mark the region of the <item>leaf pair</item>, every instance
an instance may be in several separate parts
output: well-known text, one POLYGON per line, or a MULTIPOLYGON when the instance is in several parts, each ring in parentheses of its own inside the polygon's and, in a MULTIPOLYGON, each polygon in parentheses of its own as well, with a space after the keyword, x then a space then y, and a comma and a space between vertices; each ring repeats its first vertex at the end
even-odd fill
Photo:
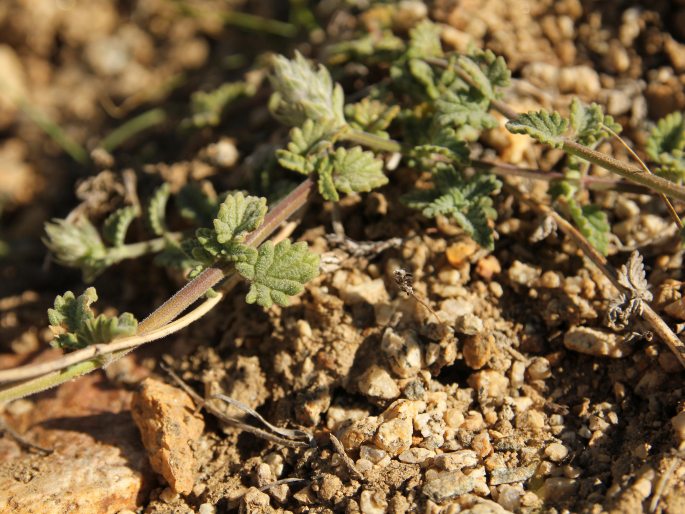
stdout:
POLYGON ((357 146, 350 149, 339 147, 333 151, 332 147, 341 132, 332 130, 330 125, 317 125, 311 120, 307 120, 301 128, 296 127, 291 130, 291 140, 286 149, 277 150, 277 157, 280 165, 287 169, 306 175, 317 174, 319 191, 326 200, 339 201, 339 193, 367 192, 386 184, 388 180, 383 171, 383 162, 372 153, 357 146))
POLYGON ((200 268, 228 263, 233 264, 240 275, 250 282, 250 289, 246 299, 247 303, 256 303, 267 308, 276 303, 285 307, 289 302, 289 296, 301 293, 306 282, 318 275, 319 257, 309 251, 305 242, 292 244, 288 239, 277 244, 267 241, 257 249, 245 243, 247 235, 261 226, 267 211, 266 199, 250 196, 238 192, 227 195, 220 207, 217 216, 213 221, 213 228, 197 229, 195 238, 185 241, 182 249, 199 263, 200 268))

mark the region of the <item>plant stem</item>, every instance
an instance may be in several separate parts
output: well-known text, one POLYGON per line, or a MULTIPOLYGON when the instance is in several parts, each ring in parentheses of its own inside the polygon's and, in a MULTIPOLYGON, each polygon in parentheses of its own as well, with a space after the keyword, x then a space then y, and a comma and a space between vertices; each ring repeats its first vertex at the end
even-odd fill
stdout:
MULTIPOLYGON (((535 211, 543 215, 552 217, 561 231, 576 243, 581 250, 611 282, 614 287, 621 293, 629 297, 630 293, 618 280, 618 275, 608 262, 604 256, 599 253, 579 231, 556 211, 531 199, 515 188, 511 188, 512 192, 522 201, 530 206, 535 211)), ((641 317, 651 326, 654 331, 666 344, 681 364, 685 369, 685 344, 674 333, 658 314, 647 304, 643 301, 641 317)))
POLYGON ((156 108, 145 112, 125 122, 113 130, 99 142, 99 146, 106 150, 107 152, 111 152, 127 140, 140 132, 159 124, 163 123, 166 119, 166 114, 164 110, 160 108, 156 108))
POLYGON ((117 263, 123 260, 137 258, 150 253, 154 253, 162 251, 166 246, 168 242, 168 238, 177 239, 181 236, 177 233, 173 233, 163 237, 157 238, 142 242, 122 245, 118 247, 108 248, 107 257, 110 263, 117 263))
POLYGON ((679 185, 664 178, 646 173, 640 168, 623 162, 618 160, 613 157, 591 149, 574 141, 564 138, 563 143, 563 148, 565 152, 575 155, 592 163, 602 167, 627 179, 650 188, 650 189, 685 202, 685 187, 679 185))
MULTIPOLYGON (((224 278, 225 274, 224 270, 216 267, 211 267, 204 270, 139 324, 138 334, 143 334, 160 327, 171 321, 201 297, 211 288, 224 278)), ((306 179, 277 204, 265 217, 262 225, 246 237, 245 244, 255 247, 260 244, 275 231, 277 227, 298 210, 305 205, 314 188, 314 182, 310 179, 306 179)))
MULTIPOLYGON (((221 299, 221 294, 208 300, 199 307, 177 321, 172 321, 226 276, 224 270, 213 267, 205 270, 139 324, 136 336, 120 340, 91 349, 87 348, 82 350, 83 354, 72 354, 45 365, 46 369, 62 368, 57 371, 53 371, 11 386, 0 389, 0 402, 9 401, 53 387, 99 368, 105 364, 117 360, 141 344, 162 337, 185 326, 206 313, 221 299), (69 363, 82 358, 89 359, 69 365, 69 363), (91 358, 92 353, 107 352, 91 358)), ((247 236, 245 242, 250 245, 257 246, 267 238, 286 220, 305 205, 314 189, 314 182, 307 178, 266 215, 262 225, 247 236)), ((7 381, 18 377, 35 376, 37 371, 44 372, 40 365, 35 366, 31 365, 19 370, 9 370, 4 376, 0 371, 0 381, 7 381)))
POLYGON ((394 153, 401 153, 403 149, 402 145, 397 141, 390 139, 386 139, 363 131, 355 130, 351 130, 344 133, 342 139, 360 144, 378 151, 384 151, 394 153))

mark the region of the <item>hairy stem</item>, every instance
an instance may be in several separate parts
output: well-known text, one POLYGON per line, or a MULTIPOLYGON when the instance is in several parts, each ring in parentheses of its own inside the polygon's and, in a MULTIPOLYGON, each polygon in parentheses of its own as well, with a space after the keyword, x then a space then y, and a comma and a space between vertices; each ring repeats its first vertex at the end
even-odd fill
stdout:
POLYGON ((150 253, 156 253, 162 251, 166 247, 169 238, 174 239, 180 238, 180 234, 173 233, 166 236, 137 243, 127 244, 108 249, 107 253, 107 257, 112 264, 117 263, 123 260, 137 258, 150 253))
MULTIPOLYGON (((220 301, 221 295, 212 298, 176 322, 172 321, 226 276, 223 270, 213 267, 205 270, 138 325, 138 332, 135 336, 92 348, 88 348, 49 363, 28 366, 18 369, 0 372, 0 381, 20 380, 27 377, 35 377, 40 372, 40 376, 0 389, 0 402, 5 402, 45 390, 97 369, 122 357, 139 345, 165 336, 185 326, 206 313, 220 301)), ((247 236, 246 243, 256 247, 267 238, 285 221, 305 205, 314 189, 314 183, 308 178, 286 196, 278 205, 267 214, 261 227, 247 236)))
POLYGON ((563 149, 567 152, 602 167, 627 179, 650 188, 650 189, 685 202, 685 187, 679 185, 664 178, 646 173, 641 168, 623 162, 613 157, 591 149, 587 147, 569 139, 564 139, 563 144, 563 149))
POLYGON ((164 110, 160 108, 155 108, 139 115, 125 122, 113 130, 99 142, 99 146, 106 150, 107 152, 111 152, 127 140, 139 133, 147 129, 162 123, 166 120, 167 116, 164 110))

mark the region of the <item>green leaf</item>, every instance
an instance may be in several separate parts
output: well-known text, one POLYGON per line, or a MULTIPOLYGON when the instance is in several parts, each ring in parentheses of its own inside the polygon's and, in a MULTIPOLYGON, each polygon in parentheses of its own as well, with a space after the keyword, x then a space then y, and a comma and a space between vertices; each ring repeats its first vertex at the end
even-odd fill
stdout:
POLYGON ((438 124, 444 127, 451 127, 457 130, 462 127, 469 127, 478 131, 496 127, 498 124, 497 120, 488 112, 490 101, 479 92, 474 90, 463 92, 457 92, 449 90, 444 93, 436 100, 435 105, 436 111, 435 118, 438 124))
POLYGON ((51 328, 56 335, 53 345, 65 349, 78 349, 94 344, 108 343, 118 337, 135 335, 138 322, 132 314, 128 313, 112 317, 101 314, 95 317, 90 305, 98 299, 96 290, 90 286, 82 295, 77 297, 69 290, 62 296, 57 296, 54 303, 54 308, 48 310, 48 317, 51 328))
POLYGON ((656 126, 651 131, 646 144, 646 149, 647 153, 651 159, 657 162, 661 160, 663 154, 671 154, 675 151, 681 151, 685 150, 685 117, 679 112, 673 112, 658 121, 656 126))
POLYGON ((264 217, 267 211, 266 199, 253 196, 245 196, 240 192, 228 195, 220 206, 217 218, 213 220, 214 229, 218 243, 223 244, 233 240, 238 241, 244 240, 245 235, 259 227, 263 222, 264 217))
POLYGON ((421 59, 410 59, 408 62, 408 69, 410 74, 418 83, 422 85, 425 92, 430 99, 435 99, 441 94, 436 84, 436 79, 435 74, 431 66, 421 59))
POLYGON ((333 174, 333 181, 337 190, 345 193, 360 192, 368 192, 388 183, 388 179, 383 172, 383 162, 371 152, 365 151, 359 146, 350 149, 337 148, 332 158, 333 174))
POLYGON ((196 92, 191 95, 191 106, 192 116, 189 123, 195 127, 199 128, 207 126, 213 126, 220 125, 222 114, 229 105, 238 99, 253 96, 256 91, 255 86, 246 82, 241 81, 225 83, 216 89, 208 92, 200 91, 196 92))
POLYGON ((285 150, 281 149, 276 152, 279 163, 284 168, 306 175, 315 172, 318 165, 319 154, 327 152, 340 135, 340 131, 334 129, 330 123, 315 123, 311 120, 307 120, 301 127, 294 127, 290 132, 290 141, 285 150))
POLYGON ((344 94, 339 84, 334 85, 327 69, 320 65, 317 69, 313 68, 299 52, 295 52, 295 58, 290 60, 282 56, 276 56, 274 63, 274 73, 270 78, 274 91, 269 102, 269 108, 275 118, 284 124, 291 126, 301 126, 308 118, 317 123, 328 122, 340 127, 346 123, 343 112, 344 94))
POLYGON ((432 158, 435 154, 440 155, 449 159, 454 163, 464 164, 468 162, 469 156, 469 150, 465 142, 458 137, 456 132, 453 128, 440 126, 438 125, 432 132, 428 140, 432 143, 414 146, 411 151, 412 156, 416 158, 427 157, 432 158))
POLYGON ((53 253, 56 260, 60 265, 81 269, 85 282, 92 282, 109 264, 107 256, 107 250, 97 230, 86 218, 78 218, 73 221, 69 221, 62 219, 55 219, 45 224, 46 238, 44 242, 48 249, 53 253))
POLYGON ((215 195, 207 192, 201 188, 199 184, 193 182, 184 186, 175 197, 175 201, 181 215, 185 218, 193 221, 202 227, 211 224, 219 209, 219 204, 215 195))
POLYGON ((479 64, 483 73, 487 79, 492 93, 491 99, 499 96, 497 88, 507 87, 511 81, 511 72, 507 66, 506 62, 502 56, 498 56, 491 50, 476 50, 468 57, 479 64))
POLYGON ((570 214, 574 222, 580 231, 596 249, 604 255, 607 255, 609 239, 610 227, 606 213, 601 210, 598 206, 592 205, 587 205, 580 207, 576 201, 572 199, 567 199, 570 214))
POLYGON ((145 208, 145 219, 148 226, 154 235, 161 236, 165 234, 168 230, 165 222, 166 214, 166 207, 170 193, 170 184, 165 182, 163 185, 156 189, 145 208))
POLYGON ((306 242, 300 242, 293 244, 287 239, 275 245, 271 241, 267 241, 259 247, 257 255, 252 261, 236 263, 236 270, 250 282, 250 288, 246 298, 247 303, 257 303, 266 308, 271 307, 273 303, 283 306, 289 305, 289 297, 301 293, 304 289, 304 284, 318 275, 319 271, 319 257, 309 251, 306 242))
POLYGON ((612 135, 609 129, 617 134, 621 132, 622 128, 612 117, 603 113, 601 106, 595 103, 589 105, 585 105, 578 99, 574 98, 571 105, 570 124, 571 128, 574 132, 576 141, 587 146, 591 145, 603 138, 609 137, 612 135))
POLYGON ((469 179, 450 165, 442 163, 436 165, 433 179, 434 185, 433 189, 415 191, 404 196, 401 201, 412 208, 420 210, 426 217, 433 218, 440 214, 451 217, 479 244, 485 248, 492 249, 494 245, 494 235, 487 221, 496 218, 496 212, 492 206, 492 200, 489 195, 499 190, 501 184, 494 175, 478 174, 469 179))
POLYGON ((519 115, 517 118, 506 123, 506 127, 510 132, 518 134, 527 134, 535 139, 552 147, 559 148, 563 147, 563 138, 562 136, 568 127, 568 121, 555 111, 551 113, 542 110, 535 112, 531 112, 519 115))
POLYGON ((319 160, 317 168, 318 177, 318 181, 317 183, 319 192, 325 200, 337 202, 340 198, 333 178, 333 166, 327 155, 325 158, 319 160))
POLYGON ((367 97, 357 103, 345 105, 345 114, 349 125, 354 129, 363 131, 386 138, 389 136, 386 130, 401 110, 399 105, 388 105, 378 100, 370 99, 367 97))
POLYGON ((408 57, 418 59, 424 59, 434 57, 442 57, 443 53, 440 37, 441 35, 441 28, 436 24, 427 19, 422 21, 409 31, 409 44, 407 53, 408 57))
POLYGON ((661 119, 651 132, 646 145, 646 151, 650 158, 658 164, 655 172, 670 180, 681 183, 685 180, 685 119, 680 112, 674 112, 661 119))
POLYGON ((103 225, 103 235, 106 241, 116 247, 121 246, 124 244, 126 234, 130 225, 134 219, 138 217, 140 213, 138 208, 134 206, 128 206, 118 209, 108 216, 103 225))

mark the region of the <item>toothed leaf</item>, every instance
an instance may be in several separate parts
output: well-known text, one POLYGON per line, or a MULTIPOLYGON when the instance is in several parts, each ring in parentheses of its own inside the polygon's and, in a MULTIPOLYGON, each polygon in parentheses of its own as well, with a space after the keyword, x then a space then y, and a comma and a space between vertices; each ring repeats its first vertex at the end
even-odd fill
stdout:
POLYGON ((440 214, 453 218, 478 244, 491 250, 494 245, 494 235, 487 221, 496 218, 496 212, 492 206, 492 200, 489 195, 499 190, 501 184, 494 175, 477 174, 468 180, 451 165, 441 164, 435 168, 433 189, 416 191, 405 195, 401 200, 409 207, 420 210, 426 217, 433 218, 440 214))
POLYGON ((570 124, 571 128, 575 134, 576 141, 586 146, 591 145, 603 138, 612 136, 608 128, 618 134, 623 129, 620 125, 614 121, 612 117, 603 113, 601 106, 595 103, 589 105, 585 105, 578 99, 574 98, 571 105, 570 124))
POLYGON ((606 213, 601 210, 597 205, 590 205, 580 206, 574 199, 567 200, 571 217, 580 231, 597 250, 605 256, 608 250, 610 227, 606 213))
POLYGON ((319 257, 308 250, 306 243, 302 242, 293 244, 287 239, 275 245, 270 240, 261 245, 256 256, 251 261, 235 263, 236 270, 246 279, 250 282, 250 288, 246 298, 247 303, 257 303, 266 308, 271 307, 273 303, 283 306, 289 305, 289 297, 301 293, 304 289, 304 284, 317 276, 319 272, 319 257))
POLYGON ((217 218, 213 220, 214 229, 218 243, 223 244, 231 240, 242 241, 246 234, 258 228, 263 222, 264 217, 267 211, 266 199, 253 196, 244 196, 240 191, 227 196, 220 206, 217 218))
POLYGON ((148 226, 154 235, 161 236, 168 231, 165 220, 166 216, 166 207, 170 194, 170 187, 168 183, 165 183, 154 191, 145 209, 145 219, 148 226))
POLYGON ((128 206, 118 209, 108 216, 103 225, 103 235, 106 241, 116 247, 121 246, 124 244, 126 234, 132 221, 139 216, 139 209, 134 206, 128 206))
POLYGON ((493 128, 498 125, 497 120, 488 112, 489 106, 489 100, 479 92, 474 90, 466 92, 456 92, 451 90, 446 92, 436 100, 435 104, 436 110, 436 120, 438 124, 444 127, 451 127, 457 130, 462 127, 468 127, 477 134, 480 130, 493 128))
POLYGON ((441 28, 437 25, 429 20, 424 20, 409 31, 410 40, 407 54, 411 58, 415 58, 422 59, 434 57, 441 57, 443 54, 440 37, 441 33, 441 28))
POLYGON ((337 190, 345 193, 360 192, 367 192, 384 185, 388 183, 388 179, 383 172, 383 162, 375 157, 372 152, 364 151, 359 146, 347 149, 341 147, 336 149, 332 159, 333 171, 333 181, 337 190))
POLYGON ((515 119, 506 123, 506 127, 510 132, 518 134, 527 134, 535 139, 552 147, 559 148, 563 147, 563 138, 562 136, 568 127, 568 121, 557 112, 538 111, 521 114, 515 119))
POLYGON ((646 149, 650 158, 659 164, 655 171, 660 175, 670 180, 681 183, 685 180, 685 117, 679 112, 674 112, 661 119, 651 132, 646 145, 646 149))
POLYGON ((317 183, 319 192, 325 200, 332 201, 339 201, 339 196, 333 177, 333 166, 328 157, 327 157, 318 161, 317 171, 318 175, 318 179, 317 183))
POLYGON ((131 313, 125 313, 117 317, 111 317, 101 314, 96 318, 90 306, 98 299, 95 288, 90 287, 81 295, 77 297, 69 290, 62 296, 57 295, 53 308, 48 310, 48 318, 55 337, 52 345, 67 349, 78 349, 94 344, 107 343, 118 337, 136 334, 137 321, 131 313))
POLYGON ((400 112, 400 106, 396 105, 390 106, 384 103, 374 99, 364 98, 359 103, 345 105, 345 113, 349 124, 353 129, 360 130, 386 138, 389 136, 386 130, 400 112))
POLYGON ((256 91, 254 85, 244 82, 231 82, 223 84, 214 90, 208 92, 202 91, 195 92, 191 96, 191 104, 192 116, 188 123, 198 128, 209 126, 217 126, 221 121, 222 114, 229 105, 238 99, 253 96, 256 91))

